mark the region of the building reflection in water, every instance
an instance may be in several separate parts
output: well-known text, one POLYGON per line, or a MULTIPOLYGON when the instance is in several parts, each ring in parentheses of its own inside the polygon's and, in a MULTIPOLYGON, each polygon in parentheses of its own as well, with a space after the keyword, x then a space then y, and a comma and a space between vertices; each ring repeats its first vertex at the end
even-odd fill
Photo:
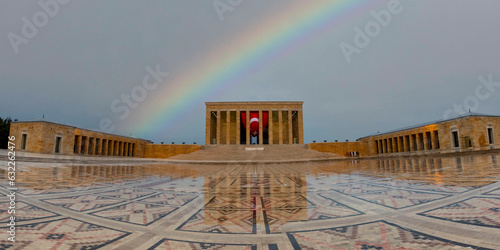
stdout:
MULTIPOLYGON (((426 182, 430 184, 445 185, 483 185, 487 182, 495 181, 499 168, 497 155, 477 155, 462 157, 444 157, 394 158, 388 159, 343 161, 323 163, 289 164, 246 166, 195 166, 151 164, 147 165, 72 165, 64 167, 27 167, 27 171, 21 171, 16 180, 18 184, 34 189, 67 188, 96 185, 100 183, 112 184, 127 181, 145 181, 155 179, 172 179, 170 180, 204 177, 205 183, 202 191, 207 194, 205 199, 209 199, 215 195, 239 198, 258 195, 266 202, 267 197, 274 197, 292 194, 300 194, 305 197, 308 189, 307 176, 325 176, 356 175, 426 182)), ((0 171, 5 180, 7 173, 4 169, 0 171)), ((306 204, 297 204, 298 207, 306 204)))

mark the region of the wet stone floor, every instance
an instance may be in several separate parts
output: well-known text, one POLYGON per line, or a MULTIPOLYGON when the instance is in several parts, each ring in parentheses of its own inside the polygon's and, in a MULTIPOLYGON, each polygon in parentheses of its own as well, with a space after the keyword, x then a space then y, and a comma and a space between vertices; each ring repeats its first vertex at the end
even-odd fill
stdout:
MULTIPOLYGON (((500 249, 500 163, 497 155, 473 155, 461 157, 423 158, 395 158, 379 160, 349 160, 324 163, 247 165, 235 166, 228 165, 198 166, 150 164, 97 165, 59 164, 18 162, 17 176, 16 225, 16 243, 7 241, 7 224, 11 215, 8 214, 7 179, 2 180, 0 204, 0 249, 269 249, 500 249)), ((6 170, 2 168, 3 176, 7 176, 6 170)))

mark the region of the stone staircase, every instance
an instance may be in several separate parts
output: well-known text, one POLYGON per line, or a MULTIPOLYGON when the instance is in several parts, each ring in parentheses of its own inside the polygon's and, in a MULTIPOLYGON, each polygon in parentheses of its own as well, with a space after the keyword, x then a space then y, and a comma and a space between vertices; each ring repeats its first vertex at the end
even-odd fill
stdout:
POLYGON ((171 160, 202 161, 294 161, 320 159, 342 158, 342 156, 331 153, 325 153, 307 149, 304 144, 297 144, 293 145, 206 145, 203 149, 190 154, 178 155, 167 159, 171 160))

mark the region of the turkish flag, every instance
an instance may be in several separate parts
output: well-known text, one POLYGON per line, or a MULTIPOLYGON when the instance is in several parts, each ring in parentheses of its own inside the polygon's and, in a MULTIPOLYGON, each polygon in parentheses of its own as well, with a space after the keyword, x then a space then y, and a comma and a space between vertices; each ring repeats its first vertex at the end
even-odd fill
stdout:
MULTIPOLYGON (((259 112, 257 111, 251 111, 250 114, 250 133, 253 137, 258 136, 259 132, 259 112)), ((262 112, 262 120, 263 129, 267 128, 268 122, 268 113, 269 112, 266 111, 262 112)), ((242 123, 246 129, 246 121, 247 119, 246 112, 241 112, 241 117, 242 123)))

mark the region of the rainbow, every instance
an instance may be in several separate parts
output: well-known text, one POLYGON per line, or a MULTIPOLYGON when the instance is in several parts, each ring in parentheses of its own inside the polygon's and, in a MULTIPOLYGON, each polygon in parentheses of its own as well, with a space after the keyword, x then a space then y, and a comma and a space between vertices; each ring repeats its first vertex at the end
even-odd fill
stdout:
MULTIPOLYGON (((188 61, 185 68, 179 72, 175 78, 167 78, 164 84, 160 84, 160 92, 140 105, 140 110, 131 111, 131 117, 134 122, 126 122, 128 131, 132 131, 134 135, 146 138, 153 136, 163 135, 181 128, 192 113, 192 109, 200 105, 200 100, 208 100, 216 96, 223 94, 226 89, 236 86, 249 74, 266 64, 289 54, 320 35, 333 30, 354 16, 364 13, 378 5, 382 1, 358 0, 324 0, 320 1, 295 1, 286 5, 280 13, 268 17, 244 32, 238 35, 210 53, 204 58, 194 58, 188 61)), ((332 49, 337 49, 338 45, 332 44, 332 49)), ((237 6, 233 13, 234 15, 238 10, 237 6)), ((244 8, 242 4, 239 8, 244 8)))

